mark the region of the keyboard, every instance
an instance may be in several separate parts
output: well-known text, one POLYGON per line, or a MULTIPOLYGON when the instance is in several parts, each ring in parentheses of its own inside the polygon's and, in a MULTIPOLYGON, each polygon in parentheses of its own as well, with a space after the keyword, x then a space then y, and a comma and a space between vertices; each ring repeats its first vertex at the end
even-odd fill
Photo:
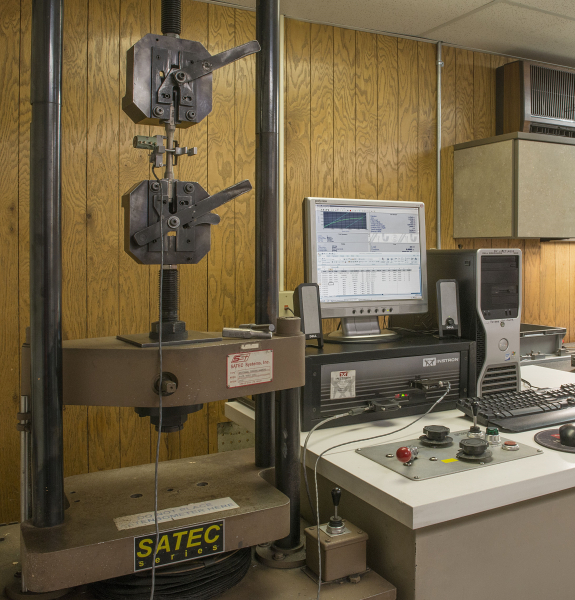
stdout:
POLYGON ((564 384, 560 388, 552 389, 542 389, 532 388, 518 392, 507 392, 476 398, 467 398, 458 400, 456 407, 472 419, 472 402, 477 401, 479 408, 477 422, 483 426, 492 425, 510 432, 519 432, 559 425, 566 423, 575 422, 575 384, 564 384))

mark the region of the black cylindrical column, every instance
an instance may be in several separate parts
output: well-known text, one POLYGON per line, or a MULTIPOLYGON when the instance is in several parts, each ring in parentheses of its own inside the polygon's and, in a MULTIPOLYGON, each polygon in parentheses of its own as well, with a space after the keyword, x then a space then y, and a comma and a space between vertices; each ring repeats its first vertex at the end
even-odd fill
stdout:
POLYGON ((299 388, 294 388, 275 393, 277 397, 276 404, 276 452, 275 461, 276 487, 290 499, 290 532, 288 536, 273 543, 275 547, 287 550, 294 550, 300 546, 300 465, 299 388))
MULTIPOLYGON (((278 315, 279 297, 278 226, 279 191, 279 164, 278 160, 279 138, 278 112, 279 101, 279 0, 256 0, 256 36, 262 50, 256 54, 256 257, 256 322, 276 324, 278 315)), ((261 467, 270 467, 274 464, 273 415, 273 393, 255 395, 255 446, 256 464, 261 467)))
POLYGON ((161 30, 163 35, 170 35, 179 37, 181 30, 181 0, 162 0, 161 5, 161 30))
POLYGON ((32 118, 30 140, 31 151, 30 166, 30 284, 32 455, 32 523, 38 527, 49 527, 62 523, 64 517, 63 463, 62 386, 61 297, 61 87, 63 0, 33 0, 32 12, 31 89, 32 118))

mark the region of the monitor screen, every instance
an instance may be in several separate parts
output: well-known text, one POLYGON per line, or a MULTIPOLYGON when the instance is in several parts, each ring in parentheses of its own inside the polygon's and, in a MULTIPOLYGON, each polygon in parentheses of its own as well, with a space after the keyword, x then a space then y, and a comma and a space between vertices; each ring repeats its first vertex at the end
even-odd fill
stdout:
POLYGON ((306 198, 306 212, 308 280, 319 284, 322 313, 331 308, 351 307, 351 311, 339 311, 337 315, 331 312, 329 316, 341 316, 360 315, 354 308, 365 304, 366 311, 361 310, 361 315, 395 312, 423 312, 427 311, 425 227, 423 204, 410 202, 306 198))

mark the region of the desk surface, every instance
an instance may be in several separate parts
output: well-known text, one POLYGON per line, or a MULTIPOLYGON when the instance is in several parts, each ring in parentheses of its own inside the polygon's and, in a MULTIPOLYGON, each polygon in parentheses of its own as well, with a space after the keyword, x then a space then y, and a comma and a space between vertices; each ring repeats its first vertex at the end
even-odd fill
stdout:
MULTIPOLYGON (((562 453, 546 449, 536 456, 484 468, 416 482, 408 479, 355 453, 355 448, 404 440, 418 436, 425 424, 442 424, 454 431, 468 428, 470 423, 458 410, 428 415, 411 427, 399 433, 368 442, 357 442, 325 454, 318 465, 318 472, 345 490, 351 490, 358 497, 412 529, 421 528, 575 487, 575 454, 562 453)), ((410 422, 414 416, 316 431, 311 437, 306 460, 308 468, 313 466, 317 457, 323 450, 339 443, 371 437, 394 430, 410 422)), ((575 382, 575 374, 536 366, 522 367, 522 376, 535 386, 557 387, 562 384, 575 382)), ((236 402, 228 402, 225 409, 226 416, 249 430, 254 431, 254 411, 236 402)), ((539 449, 533 438, 536 431, 504 435, 509 438, 539 449)), ((307 433, 302 433, 300 442, 303 447, 307 433)))

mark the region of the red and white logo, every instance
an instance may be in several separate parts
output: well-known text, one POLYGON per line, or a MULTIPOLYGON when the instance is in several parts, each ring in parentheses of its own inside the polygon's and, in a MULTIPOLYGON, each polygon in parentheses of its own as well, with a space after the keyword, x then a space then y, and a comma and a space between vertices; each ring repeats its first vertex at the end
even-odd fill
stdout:
POLYGON ((234 363, 247 362, 249 359, 249 353, 244 353, 246 354, 238 354, 234 356, 231 362, 234 363))

